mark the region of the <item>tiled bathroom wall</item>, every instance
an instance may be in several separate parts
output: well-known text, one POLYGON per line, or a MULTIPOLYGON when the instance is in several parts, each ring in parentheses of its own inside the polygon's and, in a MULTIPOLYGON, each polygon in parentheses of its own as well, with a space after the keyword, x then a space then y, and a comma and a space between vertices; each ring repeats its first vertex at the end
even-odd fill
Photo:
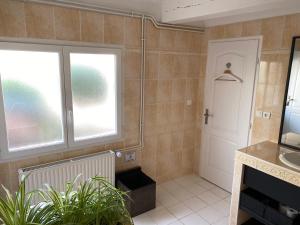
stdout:
MULTIPOLYGON (((293 14, 295 15, 290 15, 252 21, 237 23, 221 26, 212 27, 207 29, 203 38, 201 54, 202 58, 206 58, 207 52, 207 41, 215 39, 232 38, 252 36, 262 35, 263 39, 262 51, 258 81, 257 87, 255 93, 255 111, 260 111, 271 112, 272 114, 270 119, 264 119, 260 117, 255 117, 254 120, 252 132, 252 144, 268 140, 277 142, 279 134, 281 114, 283 105, 283 101, 289 60, 292 37, 295 36, 300 35, 300 14, 293 14)), ((201 65, 206 61, 204 59, 201 65)))
MULTIPOLYGON (((141 151, 136 151, 137 160, 130 163, 125 163, 123 158, 117 160, 117 169, 121 170, 138 165, 142 165, 144 171, 153 178, 160 182, 185 174, 198 171, 200 148, 203 91, 207 54, 207 40, 250 36, 263 35, 263 44, 260 71, 256 93, 255 110, 272 112, 272 116, 270 120, 255 117, 252 133, 252 144, 265 140, 277 141, 279 129, 283 96, 287 71, 292 36, 300 34, 300 14, 292 15, 239 23, 208 28, 203 36, 197 33, 156 29, 149 21, 146 26, 146 48, 145 111, 145 148, 141 151)), ((0 0, 0 37, 9 37, 51 39, 72 41, 95 42, 101 44, 116 44, 121 46, 123 50, 122 64, 123 94, 123 139, 119 142, 108 145, 76 150, 71 152, 62 152, 8 162, 0 164, 0 183, 14 190, 17 185, 17 169, 20 168, 105 150, 133 146, 138 144, 139 134, 139 115, 140 99, 139 92, 140 84, 141 28, 139 19, 102 14, 86 11, 39 4, 24 3, 12 0, 0 0)))
MULTIPOLYGON (((143 151, 136 150, 137 160, 126 164, 123 158, 117 160, 117 169, 121 170, 137 165, 141 165, 146 173, 158 181, 163 181, 184 174, 191 173, 196 163, 194 155, 200 142, 199 130, 195 121, 199 101, 198 88, 202 81, 199 76, 201 68, 200 63, 200 58, 201 35, 198 33, 164 30, 157 29, 148 21, 146 27, 146 42, 147 46, 146 57, 145 106, 145 147, 143 151)), ((94 42, 101 44, 113 44, 120 45, 123 50, 122 62, 123 98, 123 139, 118 143, 66 152, 61 152, 16 160, 0 164, 0 183, 13 190, 18 186, 17 169, 34 165, 111 149, 116 149, 138 145, 139 139, 140 78, 141 50, 141 21, 134 18, 100 14, 88 11, 37 4, 27 3, 11 0, 0 0, 0 37, 9 37, 62 40, 71 41, 94 42)))

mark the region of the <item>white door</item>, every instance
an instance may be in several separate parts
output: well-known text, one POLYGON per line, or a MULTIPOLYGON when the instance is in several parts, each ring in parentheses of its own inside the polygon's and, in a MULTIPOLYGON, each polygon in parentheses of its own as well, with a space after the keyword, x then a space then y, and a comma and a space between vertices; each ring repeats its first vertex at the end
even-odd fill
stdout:
POLYGON ((259 39, 243 39, 237 40, 213 41, 209 43, 207 68, 205 85, 204 112, 208 110, 207 122, 203 117, 202 147, 201 162, 201 173, 202 177, 231 192, 233 176, 234 160, 235 151, 248 145, 248 141, 250 129, 252 106, 256 71, 259 48, 259 39), (239 78, 227 74, 231 72, 239 78), (239 79, 243 80, 240 83, 239 79), (226 75, 220 76, 225 73, 226 75))

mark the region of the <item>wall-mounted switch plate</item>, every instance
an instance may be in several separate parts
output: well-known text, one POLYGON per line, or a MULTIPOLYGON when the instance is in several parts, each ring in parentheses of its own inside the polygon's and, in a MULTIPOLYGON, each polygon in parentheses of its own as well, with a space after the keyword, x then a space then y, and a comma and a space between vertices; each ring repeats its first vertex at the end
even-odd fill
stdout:
POLYGON ((129 152, 125 153, 125 161, 127 162, 131 161, 135 161, 136 157, 135 152, 129 152))
POLYGON ((263 112, 261 111, 256 111, 256 117, 263 117, 263 112))
POLYGON ((186 100, 186 104, 187 106, 191 106, 192 105, 192 101, 193 100, 190 99, 186 100))
POLYGON ((263 117, 265 119, 270 119, 271 117, 271 112, 263 112, 262 118, 263 117))

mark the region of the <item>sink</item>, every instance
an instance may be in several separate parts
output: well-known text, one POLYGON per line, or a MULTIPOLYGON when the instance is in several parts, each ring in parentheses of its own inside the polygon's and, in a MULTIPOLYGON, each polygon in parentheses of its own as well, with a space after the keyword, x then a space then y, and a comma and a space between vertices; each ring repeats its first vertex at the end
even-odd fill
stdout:
POLYGON ((295 169, 300 170, 300 152, 290 152, 288 153, 284 153, 280 154, 279 158, 282 162, 288 166, 289 166, 295 169))

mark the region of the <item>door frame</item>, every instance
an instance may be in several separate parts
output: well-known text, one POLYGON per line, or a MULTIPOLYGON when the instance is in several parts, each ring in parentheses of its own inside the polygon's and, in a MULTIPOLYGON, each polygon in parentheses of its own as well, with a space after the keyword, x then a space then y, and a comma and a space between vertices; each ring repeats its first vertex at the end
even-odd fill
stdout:
MULTIPOLYGON (((256 93, 259 79, 259 75, 261 58, 262 48, 263 38, 262 34, 257 36, 253 36, 245 37, 223 39, 213 40, 209 40, 208 42, 208 46, 213 43, 217 43, 232 42, 238 41, 257 40, 258 42, 257 57, 257 61, 256 63, 254 83, 252 95, 251 108, 251 112, 249 124, 249 130, 247 139, 247 143, 248 147, 251 143, 252 139, 253 124, 255 116, 255 109, 256 93)), ((204 128, 204 124, 202 119, 201 126, 200 125, 202 131, 200 137, 201 141, 200 149, 199 172, 200 176, 203 177, 203 167, 202 162, 203 152, 202 147, 203 149, 204 128)), ((207 52, 206 69, 205 73, 204 84, 206 84, 208 65, 207 67, 208 53, 208 49, 207 52)), ((204 89, 203 101, 205 104, 205 87, 204 89)), ((201 116, 205 112, 201 111, 201 116)))

